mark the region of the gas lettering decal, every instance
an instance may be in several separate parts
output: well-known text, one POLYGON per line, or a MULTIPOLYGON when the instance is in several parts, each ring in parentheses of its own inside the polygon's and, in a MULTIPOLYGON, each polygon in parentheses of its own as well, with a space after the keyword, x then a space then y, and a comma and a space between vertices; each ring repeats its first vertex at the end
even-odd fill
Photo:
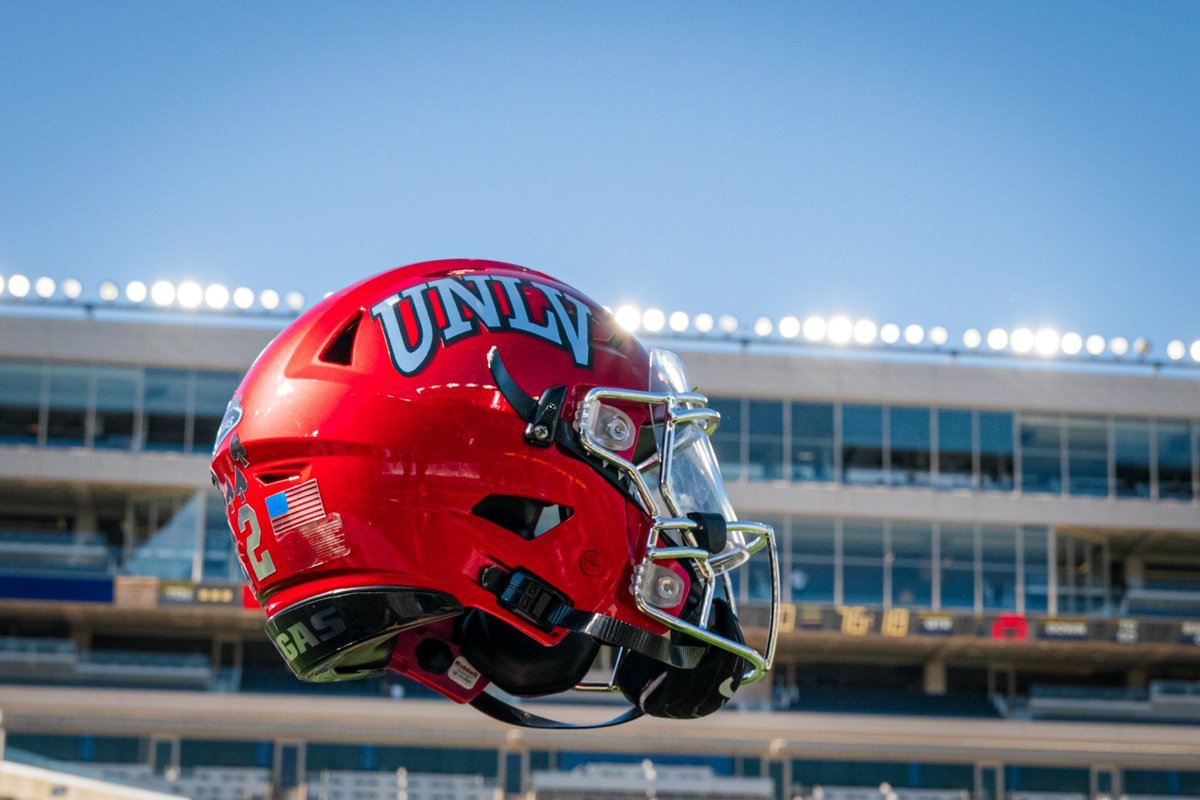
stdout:
POLYGON ((307 625, 303 622, 298 622, 289 626, 287 630, 279 633, 275 638, 277 649, 291 662, 312 647, 328 641, 345 632, 345 624, 339 616, 335 608, 330 607, 317 612, 310 617, 307 625))
POLYGON ((380 323, 393 364, 402 375, 411 376, 423 371, 435 355, 439 341, 444 347, 479 334, 481 329, 518 331, 545 340, 566 350, 577 366, 588 367, 591 363, 590 334, 591 315, 587 304, 573 296, 538 281, 514 276, 464 275, 432 279, 409 287, 378 302, 371 307, 371 315, 380 323))

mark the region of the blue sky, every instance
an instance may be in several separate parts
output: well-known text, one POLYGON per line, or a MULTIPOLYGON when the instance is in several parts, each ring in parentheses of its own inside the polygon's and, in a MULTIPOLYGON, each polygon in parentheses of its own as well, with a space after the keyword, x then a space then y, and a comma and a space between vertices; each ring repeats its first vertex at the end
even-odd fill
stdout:
POLYGON ((0 273, 82 278, 91 293, 100 279, 193 279, 321 293, 394 265, 435 257, 474 256, 513 261, 551 272, 605 303, 769 316, 821 314, 961 328, 1028 325, 1152 339, 1159 353, 1169 338, 1200 339, 1200 3, 1180 2, 449 3, 173 2, 0 2, 0 273))

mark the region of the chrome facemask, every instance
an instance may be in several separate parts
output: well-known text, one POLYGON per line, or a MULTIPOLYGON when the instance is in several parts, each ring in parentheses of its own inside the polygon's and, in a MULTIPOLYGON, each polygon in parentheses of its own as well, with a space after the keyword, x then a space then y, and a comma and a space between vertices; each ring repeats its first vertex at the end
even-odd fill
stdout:
POLYGON ((576 423, 584 450, 617 469, 629 482, 638 501, 653 521, 646 540, 646 555, 635 570, 631 591, 641 611, 671 629, 742 657, 751 666, 741 680, 746 684, 762 678, 773 662, 778 629, 780 594, 774 529, 761 523, 737 520, 726 493, 709 437, 719 425, 719 413, 707 407, 707 397, 691 390, 682 359, 672 351, 650 350, 650 386, 644 391, 597 387, 587 392, 578 410, 576 423), (763 653, 706 629, 719 580, 724 587, 728 602, 737 610, 729 573, 764 549, 770 562, 771 598, 767 643, 763 653), (664 610, 681 601, 682 580, 659 561, 689 561, 703 584, 698 625, 664 610), (653 454, 636 464, 615 452, 629 449, 639 434, 627 415, 609 401, 620 403, 643 403, 649 406, 655 447, 653 454), (697 535, 701 523, 688 514, 719 514, 726 522, 726 546, 714 553, 700 545, 697 535))

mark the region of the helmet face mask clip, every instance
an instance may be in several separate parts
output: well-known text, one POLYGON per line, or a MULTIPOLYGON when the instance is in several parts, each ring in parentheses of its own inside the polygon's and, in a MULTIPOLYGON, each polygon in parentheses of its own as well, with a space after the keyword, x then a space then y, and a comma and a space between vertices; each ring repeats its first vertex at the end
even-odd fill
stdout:
POLYGON ((562 728, 618 724, 646 713, 670 717, 698 717, 724 706, 738 684, 762 679, 773 660, 780 608, 776 556, 771 527, 735 517, 709 439, 720 417, 690 385, 678 355, 644 348, 597 304, 549 276, 500 262, 456 260, 423 263, 386 272, 331 295, 295 321, 264 350, 238 388, 214 449, 213 476, 222 488, 240 562, 267 617, 267 632, 294 673, 305 680, 343 680, 396 672, 513 725, 562 728), (624 693, 632 708, 604 722, 578 724, 546 719, 514 705, 512 697, 541 697, 571 688, 624 693), (749 647, 740 632, 731 573, 757 554, 769 561, 771 597, 764 647, 749 647), (605 647, 612 651, 609 677, 596 679, 605 647))

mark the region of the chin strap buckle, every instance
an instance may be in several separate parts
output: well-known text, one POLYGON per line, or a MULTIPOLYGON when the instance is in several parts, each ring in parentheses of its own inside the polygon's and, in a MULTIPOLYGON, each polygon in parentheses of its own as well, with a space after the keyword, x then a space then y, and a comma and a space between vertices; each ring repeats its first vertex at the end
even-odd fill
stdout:
POLYGON ((480 584, 495 593, 499 604, 543 630, 552 630, 555 624, 550 621, 552 613, 571 606, 569 599, 561 592, 545 581, 520 568, 508 573, 495 565, 484 568, 480 576, 480 584))

